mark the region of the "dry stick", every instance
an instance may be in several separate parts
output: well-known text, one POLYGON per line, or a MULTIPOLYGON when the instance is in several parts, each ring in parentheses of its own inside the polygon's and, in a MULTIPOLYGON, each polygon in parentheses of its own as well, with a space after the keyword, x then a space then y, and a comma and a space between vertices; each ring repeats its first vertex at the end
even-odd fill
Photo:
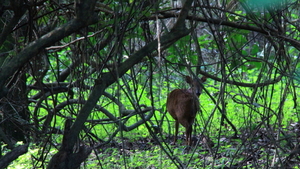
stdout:
POLYGON ((21 145, 15 148, 2 157, 1 156, 0 164, 0 168, 6 168, 9 164, 20 156, 26 153, 27 153, 29 144, 23 144, 25 145, 21 145))

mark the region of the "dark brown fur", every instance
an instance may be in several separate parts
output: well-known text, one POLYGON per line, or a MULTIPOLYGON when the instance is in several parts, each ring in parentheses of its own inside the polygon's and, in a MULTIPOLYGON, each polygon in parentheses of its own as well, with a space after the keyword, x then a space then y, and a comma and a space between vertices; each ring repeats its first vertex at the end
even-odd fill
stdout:
POLYGON ((191 141, 192 125, 194 121, 196 115, 199 110, 200 110, 199 105, 199 97, 201 93, 202 89, 201 84, 199 84, 199 82, 201 83, 206 81, 206 77, 202 77, 201 80, 195 79, 190 78, 192 77, 186 76, 186 82, 190 84, 191 85, 191 89, 176 89, 171 92, 168 96, 167 101, 167 110, 175 120, 175 128, 174 145, 177 140, 178 131, 179 123, 185 127, 186 129, 186 143, 187 145, 191 145, 191 141))

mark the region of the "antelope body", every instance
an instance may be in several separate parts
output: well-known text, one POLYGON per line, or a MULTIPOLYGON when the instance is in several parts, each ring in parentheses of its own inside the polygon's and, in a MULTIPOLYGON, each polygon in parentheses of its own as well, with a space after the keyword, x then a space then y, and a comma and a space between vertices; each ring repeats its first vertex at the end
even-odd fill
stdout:
POLYGON ((196 115, 199 110, 200 110, 199 105, 199 97, 202 91, 202 88, 201 83, 205 82, 207 78, 203 76, 200 80, 196 78, 196 79, 191 78, 190 76, 186 76, 185 80, 192 87, 189 89, 176 89, 171 92, 168 96, 167 101, 167 110, 170 114, 175 120, 175 131, 174 142, 172 143, 176 143, 177 139, 179 123, 185 127, 186 129, 186 144, 190 146, 192 142, 191 137, 192 129, 192 125, 194 121, 196 115))

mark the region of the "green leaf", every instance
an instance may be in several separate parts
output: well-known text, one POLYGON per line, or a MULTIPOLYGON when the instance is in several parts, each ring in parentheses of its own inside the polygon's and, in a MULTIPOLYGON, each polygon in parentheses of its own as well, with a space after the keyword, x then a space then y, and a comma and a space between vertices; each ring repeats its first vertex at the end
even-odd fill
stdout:
POLYGON ((260 62, 248 62, 248 63, 256 68, 260 69, 262 65, 262 63, 260 62))
POLYGON ((252 47, 251 51, 251 55, 257 55, 258 51, 259 53, 259 48, 257 44, 254 44, 252 47))

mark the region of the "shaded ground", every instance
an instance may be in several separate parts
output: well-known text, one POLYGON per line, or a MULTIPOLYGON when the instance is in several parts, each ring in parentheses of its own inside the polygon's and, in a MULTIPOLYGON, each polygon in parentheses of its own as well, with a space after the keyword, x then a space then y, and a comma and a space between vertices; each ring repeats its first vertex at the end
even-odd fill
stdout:
MULTIPOLYGON (((181 159, 182 165, 188 164, 188 168, 202 168, 206 166, 205 168, 271 168, 300 168, 300 161, 299 157, 300 151, 299 139, 300 133, 300 127, 299 123, 292 123, 288 128, 275 130, 271 128, 261 128, 259 124, 251 131, 248 129, 240 130, 240 134, 238 139, 233 139, 229 137, 223 136, 219 138, 211 138, 212 142, 208 141, 207 137, 199 139, 199 137, 193 137, 194 146, 187 148, 184 144, 184 136, 182 133, 178 138, 178 142, 174 145, 170 144, 173 139, 172 136, 166 138, 161 143, 166 151, 170 151, 171 157, 181 159), (194 163, 193 161, 198 161, 194 163)), ((159 155, 150 153, 159 149, 161 153, 162 150, 159 143, 152 138, 143 138, 141 137, 136 139, 124 138, 118 138, 114 141, 101 147, 97 153, 105 157, 114 156, 121 159, 121 156, 125 156, 125 159, 140 158, 148 158, 155 161, 155 156, 164 160, 171 159, 164 152, 159 155), (144 153, 145 156, 137 157, 136 153, 144 153)), ((135 168, 161 168, 152 164, 150 164, 138 164, 135 168)), ((129 163, 132 161, 129 161, 123 160, 129 163)), ((118 161, 115 164, 119 166, 118 161)), ((128 166, 135 166, 131 164, 128 166)))

